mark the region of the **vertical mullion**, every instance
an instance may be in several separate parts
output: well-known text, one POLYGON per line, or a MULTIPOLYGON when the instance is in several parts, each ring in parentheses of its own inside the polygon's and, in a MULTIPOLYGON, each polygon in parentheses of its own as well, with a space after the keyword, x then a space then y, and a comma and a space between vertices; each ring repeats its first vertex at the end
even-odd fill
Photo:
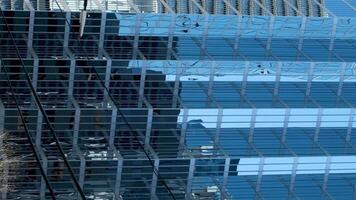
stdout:
POLYGON ((319 138, 321 123, 321 121, 323 113, 323 109, 321 108, 319 108, 317 114, 317 119, 315 128, 314 139, 313 141, 316 142, 318 142, 319 138))
POLYGON ((70 68, 68 88, 68 97, 72 97, 73 95, 74 86, 75 70, 75 65, 76 63, 74 59, 72 58, 70 62, 70 68))
POLYGON ((341 63, 340 68, 339 83, 338 85, 337 96, 341 96, 342 92, 343 82, 344 84, 345 73, 346 63, 342 62, 344 63, 341 63))
POLYGON ((159 159, 156 158, 154 161, 154 166, 152 176, 151 189, 150 193, 151 191, 151 199, 155 199, 156 195, 157 183, 157 178, 158 178, 156 173, 154 173, 154 171, 156 168, 158 173, 159 165, 159 159))
POLYGON ((99 53, 98 51, 99 55, 102 53, 100 53, 104 47, 105 34, 106 20, 107 16, 106 12, 101 12, 101 16, 100 29, 99 44, 98 45, 99 53))
POLYGON ((39 111, 38 110, 37 117, 37 121, 36 134, 35 141, 36 147, 40 149, 42 148, 41 145, 42 132, 43 130, 42 131, 43 116, 41 112, 39 111))
POLYGON ((279 62, 277 64, 276 74, 275 81, 274 91, 273 92, 274 96, 278 96, 279 91, 279 87, 281 78, 281 70, 282 64, 283 63, 279 62))
POLYGON ((255 108, 253 108, 252 111, 250 125, 249 135, 248 142, 251 143, 253 142, 254 138, 254 133, 256 118, 257 113, 257 109, 255 108))
POLYGON ((334 44, 336 32, 338 20, 338 18, 334 16, 333 19, 332 31, 331 33, 329 47, 328 49, 330 54, 334 49, 334 44))
POLYGON ((242 16, 240 15, 236 18, 238 19, 237 22, 237 28, 235 37, 234 46, 234 51, 237 57, 237 54, 239 50, 240 42, 240 38, 242 30, 241 31, 242 25, 242 16))
POLYGON ((245 94, 248 78, 248 74, 249 66, 250 62, 249 61, 245 61, 245 68, 244 70, 242 83, 241 90, 241 96, 245 96, 245 94))
POLYGON ((65 25, 64 33, 64 37, 63 44, 64 48, 68 48, 69 40, 70 33, 71 19, 71 12, 66 12, 65 16, 65 20, 64 24, 65 22, 64 27, 65 25))
POLYGON ((223 115, 223 110, 224 109, 220 108, 219 107, 218 112, 216 127, 216 132, 214 138, 214 152, 217 148, 218 150, 218 145, 220 141, 220 137, 221 127, 223 115))
POLYGON ((27 45, 28 51, 27 56, 29 59, 30 55, 30 49, 32 49, 33 45, 34 26, 35 15, 35 11, 33 10, 30 11, 29 22, 29 29, 27 39, 27 45))
MULTIPOLYGON (((6 134, 4 133, 5 113, 5 108, 0 98, 0 134, 6 134)), ((9 171, 9 167, 7 162, 5 162, 3 167, 4 179, 4 185, 7 185, 8 179, 7 179, 9 171)), ((3 199, 7 199, 7 187, 4 187, 4 189, 1 193, 1 198, 3 199)), ((3 143, 3 138, 0 137, 0 144, 2 147, 3 143)), ((2 67, 1 59, 0 62, 0 67, 1 65, 2 67)), ((1 67, 0 68, 1 70, 1 67)))
MULTIPOLYGON (((223 178, 222 191, 225 191, 221 193, 225 194, 226 189, 228 180, 230 165, 231 158, 227 157, 225 160, 224 171, 223 178)), ((221 199, 225 199, 228 197, 224 197, 221 199)))
POLYGON ((109 145, 110 146, 114 145, 116 131, 116 127, 117 115, 118 110, 114 103, 113 102, 112 108, 113 106, 112 110, 111 121, 110 128, 109 145))
MULTIPOLYGON (((85 177, 86 166, 86 162, 85 157, 84 157, 82 152, 79 149, 78 155, 79 153, 80 161, 79 177, 79 184, 82 189, 83 189, 84 185, 85 177)), ((78 192, 78 199, 80 199, 80 196, 78 192)))
POLYGON ((187 120, 188 122, 189 109, 185 108, 183 110, 183 116, 182 125, 180 139, 180 148, 185 148, 185 141, 188 124, 187 120))
POLYGON ((267 55, 270 55, 271 51, 272 38, 273 34, 273 29, 275 21, 275 17, 273 16, 271 16, 269 21, 268 34, 268 38, 266 46, 267 55))
POLYGON ((262 181, 263 174, 265 162, 265 158, 264 157, 260 157, 259 167, 258 170, 258 174, 256 186, 256 193, 260 193, 260 189, 262 181))
POLYGON ((167 51, 166 60, 170 60, 171 59, 170 56, 172 50, 173 44, 173 40, 175 28, 176 16, 177 15, 173 14, 172 13, 170 22, 169 26, 168 41, 167 48, 168 46, 167 51))
POLYGON ((301 25, 300 29, 299 36, 298 48, 299 52, 302 51, 304 38, 305 29, 306 25, 307 17, 303 16, 302 17, 301 25))
MULTIPOLYGON (((44 153, 41 148, 37 148, 39 149, 39 154, 41 158, 42 162, 42 166, 46 176, 49 173, 47 172, 48 168, 48 161, 44 153)), ((40 198, 41 200, 45 200, 46 199, 45 195, 46 191, 46 184, 44 179, 42 175, 40 185, 41 190, 40 188, 40 198)), ((33 173, 32 175, 34 175, 33 173)))
POLYGON ((73 147, 76 147, 78 142, 79 133, 80 121, 81 110, 78 104, 75 100, 75 99, 72 98, 72 101, 75 108, 74 126, 73 135, 73 147))
POLYGON ((350 113, 349 117, 348 126, 346 138, 346 141, 349 142, 351 141, 352 130, 353 126, 353 122, 355 117, 354 118, 355 114, 355 110, 353 107, 351 110, 350 108, 350 113))
POLYGON ((311 89, 312 79, 313 81, 314 70, 315 64, 313 61, 311 64, 310 62, 310 67, 309 69, 307 82, 307 86, 305 94, 306 96, 310 96, 311 89))
MULTIPOLYGON (((31 85, 32 83, 33 87, 37 93, 38 76, 39 66, 39 61, 37 57, 33 59, 33 67, 32 76, 32 80, 31 85)), ((35 100, 33 96, 30 98, 32 99, 31 103, 31 107, 34 107, 35 103, 35 100)))
MULTIPOLYGON (((183 66, 181 62, 180 61, 178 65, 179 65, 178 69, 176 69, 176 73, 174 85, 173 98, 172 104, 172 108, 176 108, 177 106, 177 104, 179 100, 179 96, 180 80, 181 75, 183 72, 183 66)), ((165 63, 167 63, 166 61, 165 63)))
POLYGON ((299 159, 298 157, 294 157, 293 160, 292 172, 290 182, 288 195, 289 199, 294 192, 294 187, 296 179, 298 164, 299 159))
POLYGON ((112 65, 112 61, 111 59, 107 59, 106 67, 105 76, 105 88, 107 89, 104 89, 104 95, 106 99, 109 99, 108 95, 108 91, 106 90, 109 90, 110 86, 111 72, 112 65))
POLYGON ((123 159, 120 155, 116 156, 118 157, 117 164, 117 168, 115 182, 115 200, 118 200, 122 199, 120 193, 121 184, 122 174, 123 163, 123 159))
POLYGON ((140 82, 139 87, 139 96, 138 107, 140 107, 141 109, 143 102, 144 96, 144 92, 146 79, 146 75, 147 71, 146 70, 147 66, 147 62, 146 59, 143 63, 142 67, 141 68, 140 82))
POLYGON ((142 20, 143 15, 141 14, 136 14, 136 21, 134 31, 134 37, 133 50, 133 54, 132 58, 133 60, 137 59, 138 50, 140 35, 140 29, 142 28, 140 28, 142 20))
POLYGON ((146 126, 146 130, 145 139, 144 144, 145 142, 145 146, 148 145, 150 145, 150 141, 152 128, 153 114, 153 108, 149 108, 148 111, 146 126))
POLYGON ((189 173, 187 179, 186 191, 185 198, 188 200, 192 199, 191 198, 192 184, 194 175, 195 167, 195 158, 190 158, 189 173))
POLYGON ((291 112, 290 108, 287 108, 286 107, 284 120, 283 127, 282 137, 281 140, 283 144, 286 140, 286 137, 288 129, 288 126, 290 114, 291 112))
MULTIPOLYGON (((5 127, 4 128, 5 124, 5 109, 4 105, 1 100, 0 98, 0 132, 3 132, 5 127)), ((0 65, 1 67, 1 63, 0 65)), ((0 142, 2 142, 1 140, 0 142)))
POLYGON ((323 192, 325 192, 326 191, 329 177, 331 164, 332 157, 329 155, 327 155, 325 166, 324 178, 322 188, 323 192))
POLYGON ((208 87, 208 91, 207 93, 208 97, 212 99, 211 97, 212 97, 213 90, 214 80, 215 74, 216 64, 213 60, 213 62, 209 62, 211 66, 210 69, 209 80, 208 87))

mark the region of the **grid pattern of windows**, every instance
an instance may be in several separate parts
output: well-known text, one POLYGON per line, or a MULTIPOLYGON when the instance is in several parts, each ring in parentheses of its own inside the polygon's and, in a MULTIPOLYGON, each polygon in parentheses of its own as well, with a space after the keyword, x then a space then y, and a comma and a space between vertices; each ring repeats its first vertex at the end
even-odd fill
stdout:
POLYGON ((13 145, 15 154, 20 160, 17 169, 5 164, 4 172, 9 175, 6 181, 12 186, 1 194, 1 199, 51 199, 50 195, 26 136, 27 129, 57 199, 81 199, 53 137, 53 129, 80 185, 88 199, 171 199, 173 194, 175 199, 351 199, 356 197, 356 144, 354 136, 356 129, 356 39, 356 17, 314 17, 328 12, 322 1, 255 1, 246 8, 239 6, 238 1, 197 1, 161 1, 157 4, 147 4, 146 9, 152 8, 164 13, 136 13, 88 12, 83 37, 79 37, 79 13, 37 10, 19 10, 6 7, 8 1, 2 0, 0 5, 7 9, 0 21, 0 132, 6 132, 9 136, 4 142, 13 145), (246 14, 256 13, 266 16, 226 15, 206 15, 201 8, 209 9, 209 13, 229 13, 235 10, 246 14), (275 14, 292 16, 271 16, 260 5, 270 6, 275 14), (308 8, 300 14, 287 4, 308 8), (183 4, 173 10, 178 14, 167 14, 178 2, 183 4), (274 2, 286 10, 273 9, 274 2), (43 114, 37 100, 42 104, 43 114), (9 35, 10 30, 14 40, 9 35))

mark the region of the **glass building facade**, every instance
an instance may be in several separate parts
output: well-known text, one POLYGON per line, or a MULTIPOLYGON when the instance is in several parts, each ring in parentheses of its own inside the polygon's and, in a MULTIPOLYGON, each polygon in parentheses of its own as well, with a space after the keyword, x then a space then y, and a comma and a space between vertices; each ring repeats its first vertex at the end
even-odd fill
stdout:
POLYGON ((0 142, 11 144, 20 160, 19 167, 15 170, 10 163, 4 166, 5 182, 11 186, 7 191, 1 191, 1 199, 52 199, 44 177, 47 177, 57 199, 81 199, 53 135, 57 136, 62 149, 86 198, 95 200, 146 199, 323 199, 349 200, 356 198, 356 0, 205 0, 163 0, 153 1, 125 0, 89 1, 86 23, 83 37, 79 37, 79 11, 83 1, 0 0, 2 16, 0 20, 0 131, 10 134, 10 139, 0 142), (46 176, 41 175, 39 165, 34 158, 39 155, 46 176), (35 151, 26 137, 29 132, 35 151))

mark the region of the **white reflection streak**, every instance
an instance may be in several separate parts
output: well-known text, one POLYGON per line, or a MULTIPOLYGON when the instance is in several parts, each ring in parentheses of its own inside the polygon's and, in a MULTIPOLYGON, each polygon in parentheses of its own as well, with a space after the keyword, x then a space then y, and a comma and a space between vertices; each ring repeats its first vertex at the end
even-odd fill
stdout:
MULTIPOLYGON (((262 171, 263 175, 273 175, 292 174, 293 164, 294 157, 265 157, 265 160, 262 171)), ((324 174, 327 166, 327 156, 315 156, 313 157, 298 157, 297 160, 296 174, 324 174)), ((331 156, 330 163, 330 174, 345 173, 356 173, 356 156, 331 156)), ((238 175, 258 175, 259 164, 260 162, 260 158, 241 158, 237 167, 238 175)))

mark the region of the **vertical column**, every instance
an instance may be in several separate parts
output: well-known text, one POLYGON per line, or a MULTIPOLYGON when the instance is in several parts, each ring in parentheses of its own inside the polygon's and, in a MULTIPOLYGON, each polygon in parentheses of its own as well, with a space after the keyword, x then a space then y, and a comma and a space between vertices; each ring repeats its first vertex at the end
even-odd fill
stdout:
POLYGON ((302 51, 303 45, 304 36, 306 23, 307 18, 304 15, 302 18, 301 25, 300 29, 299 36, 298 48, 299 52, 302 51))
POLYGON ((234 51, 237 57, 237 55, 239 50, 240 42, 241 31, 243 30, 241 30, 242 24, 242 17, 240 14, 237 19, 238 19, 237 21, 238 25, 237 23, 237 28, 235 38, 234 47, 234 51))
POLYGON ((248 142, 251 143, 253 142, 254 138, 254 132, 255 124, 256 120, 257 110, 256 108, 253 108, 252 111, 250 124, 249 135, 248 142))
POLYGON ((73 95, 74 82, 75 74, 75 61, 73 57, 70 62, 70 71, 69 76, 68 91, 68 97, 74 96, 73 95))
POLYGON ((116 130, 117 113, 118 112, 117 108, 113 103, 112 108, 113 106, 111 118, 110 131, 109 146, 113 146, 114 145, 116 130))
POLYGON ((31 48, 32 50, 33 44, 33 40, 34 28, 35 12, 33 9, 30 12, 29 25, 29 29, 27 39, 27 58, 29 58, 31 54, 30 51, 31 48))
POLYGON ((175 28, 176 20, 176 16, 177 15, 173 14, 172 13, 170 22, 169 26, 168 41, 167 48, 168 46, 167 51, 166 60, 171 60, 171 58, 170 57, 173 45, 173 39, 175 28))
POLYGON ((136 15, 136 20, 134 32, 134 36, 133 51, 133 55, 132 59, 137 59, 138 50, 139 42, 140 30, 143 16, 141 16, 143 15, 139 13, 137 14, 136 15))
POLYGON ((176 108, 180 97, 179 96, 180 80, 181 75, 183 72, 183 66, 181 62, 179 62, 179 66, 176 69, 176 73, 174 87, 173 95, 172 108, 176 108))
MULTIPOLYGON (((3 104, 0 98, 0 134, 4 134, 5 113, 5 109, 3 104)), ((3 171, 5 179, 4 180, 4 185, 7 185, 7 181, 8 181, 6 177, 8 177, 9 167, 7 163, 5 161, 3 168, 4 171, 3 171)), ((7 199, 7 188, 5 187, 1 194, 1 198, 3 199, 7 199)), ((0 145, 3 145, 3 142, 1 138, 0 139, 0 145)), ((2 67, 1 61, 0 59, 0 67, 1 65, 2 67)), ((0 68, 1 70, 1 67, 0 68)))
POLYGON ((148 111, 146 126, 146 130, 145 139, 144 144, 145 142, 145 146, 148 145, 150 145, 151 130, 152 126, 153 114, 153 108, 149 108, 148 111))
POLYGON ((273 28, 275 20, 275 17, 274 16, 270 16, 272 17, 268 17, 270 18, 268 32, 268 38, 266 46, 267 55, 270 55, 271 51, 271 47, 273 32, 273 28))
POLYGON ((313 61, 311 64, 310 62, 310 67, 309 69, 307 82, 307 86, 305 94, 306 96, 310 96, 311 89, 312 79, 313 81, 314 70, 315 64, 313 61))
POLYGON ((141 108, 143 103, 144 95, 144 89, 145 87, 146 75, 147 61, 145 60, 141 68, 140 82, 139 89, 139 96, 138 107, 140 107, 141 108))
POLYGON ((278 9, 277 0, 272 0, 272 11, 273 15, 278 15, 278 9))
POLYGON ((33 64, 33 71, 32 80, 32 84, 35 89, 37 88, 38 77, 39 65, 39 61, 37 57, 35 59, 34 57, 33 64))
MULTIPOLYGON (((79 184, 82 190, 83 190, 85 178, 86 161, 84 157, 82 152, 79 150, 78 150, 79 151, 78 153, 80 158, 80 162, 79 179, 79 184)), ((80 199, 81 199, 80 195, 78 192, 77 198, 80 199)))
POLYGON ((193 13, 193 2, 190 0, 188 0, 188 13, 191 14, 195 14, 197 13, 193 13))
POLYGON ((121 156, 120 155, 116 156, 118 157, 117 166, 116 176, 115 185, 115 200, 120 200, 122 199, 120 195, 121 181, 122 176, 123 160, 121 156))
POLYGON ((241 94, 240 94, 242 97, 245 96, 245 92, 247 84, 248 74, 249 66, 250 62, 249 61, 245 61, 245 68, 244 70, 242 83, 241 88, 241 94))
POLYGON ((185 108, 183 110, 183 114, 182 125, 180 137, 180 149, 183 149, 183 146, 185 149, 185 143, 186 133, 188 125, 187 118, 188 120, 189 109, 185 108))
POLYGON ((205 53, 206 51, 206 41, 208 36, 209 26, 209 15, 205 14, 207 15, 204 15, 204 29, 202 38, 202 42, 201 47, 204 51, 205 53))
POLYGON ((338 19, 335 15, 333 18, 332 32, 331 33, 330 39, 329 50, 329 54, 330 54, 332 50, 333 52, 334 47, 334 43, 336 32, 337 25, 338 21, 338 19))
POLYGON ((284 14, 285 16, 289 16, 289 9, 288 4, 284 2, 284 6, 283 4, 284 8, 283 7, 284 10, 284 14))
POLYGON ((64 37, 63 44, 64 48, 68 48, 69 40, 71 20, 71 12, 66 12, 65 15, 65 20, 64 24, 65 22, 64 26, 65 24, 64 37))
POLYGON ((186 193, 186 197, 184 197, 188 200, 192 199, 191 198, 192 184, 192 183, 194 175, 195 167, 195 158, 190 158, 189 173, 187 179, 186 193))
POLYGON ((308 15, 309 16, 313 16, 313 5, 312 0, 307 0, 308 15))
POLYGON ((224 109, 220 108, 219 107, 218 112, 216 127, 216 133, 214 137, 214 150, 215 152, 217 148, 218 150, 218 146, 220 139, 220 135, 222 120, 223 114, 223 110, 224 109))
POLYGON ((274 90, 273 92, 274 96, 278 96, 279 90, 279 86, 281 78, 281 68, 282 64, 283 63, 279 62, 277 64, 276 72, 275 83, 274 90))
POLYGON ((319 138, 320 129, 322 116, 323 114, 323 110, 324 109, 320 108, 319 107, 317 115, 317 119, 315 129, 314 138, 314 142, 318 142, 319 138))
MULTIPOLYGON (((226 158, 225 160, 224 171, 223 178, 222 191, 226 191, 227 181, 228 181, 229 171, 231 158, 226 158)), ((223 194, 222 199, 226 199, 228 197, 224 197, 224 196, 223 194)), ((226 192, 222 193, 225 194, 225 193, 226 192)))
MULTIPOLYGON (((39 61, 36 55, 35 56, 35 57, 33 61, 33 68, 32 81, 31 85, 32 84, 36 92, 37 90, 38 77, 39 65, 39 61)), ((31 100, 31 107, 34 107, 35 105, 35 101, 33 95, 31 98, 32 102, 31 100)))
POLYGON ((41 145, 42 129, 43 116, 41 112, 39 110, 37 113, 37 121, 36 134, 35 143, 37 148, 42 148, 41 145))
MULTIPOLYGON (((48 165, 48 161, 44 153, 41 148, 37 147, 38 150, 42 161, 42 166, 45 173, 45 175, 47 175, 48 165)), ((43 177, 41 177, 40 190, 40 198, 41 200, 45 200, 46 199, 45 197, 46 189, 46 185, 45 181, 43 177)))
POLYGON ((80 108, 78 104, 75 100, 75 99, 72 98, 72 101, 75 108, 75 115, 74 122, 73 139, 73 147, 76 147, 77 145, 79 135, 79 131, 80 119, 81 112, 80 108))
POLYGON ((182 3, 181 0, 177 0, 175 1, 176 5, 176 14, 180 14, 181 12, 181 7, 182 9, 181 4, 182 3))
POLYGON ((106 20, 107 15, 105 11, 101 12, 100 30, 100 33, 98 47, 98 55, 99 59, 101 59, 103 55, 102 54, 102 50, 104 47, 105 34, 106 20))
MULTIPOLYGON (((8 185, 9 169, 9 164, 8 162, 4 162, 3 167, 2 165, 3 170, 2 175, 4 176, 4 180, 3 180, 2 184, 6 186, 7 185, 8 185)), ((4 187, 2 191, 1 192, 1 199, 7 199, 8 187, 4 187)), ((5 154, 5 158, 6 160, 6 156, 5 154)))
MULTIPOLYGON (((153 175, 151 185, 151 199, 155 199, 156 197, 157 179, 158 178, 156 172, 155 174, 153 170, 153 173, 153 175)), ((152 169, 154 170, 157 169, 157 173, 158 173, 159 165, 159 160, 157 157, 154 161, 154 168, 152 169)))
POLYGON ((299 158, 298 157, 294 157, 293 159, 293 163, 291 176, 289 188, 288 195, 289 199, 292 195, 293 192, 294 194, 294 187, 296 178, 298 163, 299 158))
MULTIPOLYGON (((111 58, 107 58, 106 68, 105 75, 105 88, 107 88, 109 91, 110 86, 111 72, 112 65, 112 61, 111 58)), ((105 89, 104 89, 104 93, 105 99, 109 99, 108 95, 108 91, 105 89)))
POLYGON ((353 108, 351 109, 350 110, 350 114, 349 119, 347 132, 346 139, 347 142, 350 142, 351 140, 352 131, 355 113, 355 109, 353 108))
POLYGON ((286 108, 285 113, 284 123, 283 128, 282 137, 281 139, 282 143, 285 143, 286 139, 286 134, 287 134, 289 119, 291 110, 290 112, 290 108, 286 108))
POLYGON ((259 194, 260 192, 260 187, 262 182, 263 172, 265 163, 265 159, 266 158, 262 157, 260 159, 258 171, 258 176, 256 186, 256 194, 259 194))
POLYGON ((342 62, 344 63, 341 63, 340 68, 339 83, 337 92, 337 96, 341 96, 342 92, 342 88, 343 86, 345 73, 346 63, 342 62))
POLYGON ((324 178, 322 188, 322 189, 324 193, 327 189, 327 185, 329 177, 330 170, 331 164, 331 159, 332 159, 330 155, 327 155, 325 167, 324 178))
MULTIPOLYGON (((4 128, 5 120, 5 108, 0 98, 0 133, 3 132, 5 127, 4 128)), ((1 63, 0 65, 1 67, 1 63)))
POLYGON ((248 8, 249 11, 249 15, 254 15, 254 7, 255 1, 252 0, 248 1, 249 5, 248 3, 249 7, 248 5, 249 10, 248 8))
POLYGON ((212 62, 210 62, 211 67, 210 68, 209 80, 208 87, 208 92, 207 94, 209 99, 213 99, 211 98, 212 96, 213 90, 214 80, 215 74, 216 64, 213 60, 212 62))

